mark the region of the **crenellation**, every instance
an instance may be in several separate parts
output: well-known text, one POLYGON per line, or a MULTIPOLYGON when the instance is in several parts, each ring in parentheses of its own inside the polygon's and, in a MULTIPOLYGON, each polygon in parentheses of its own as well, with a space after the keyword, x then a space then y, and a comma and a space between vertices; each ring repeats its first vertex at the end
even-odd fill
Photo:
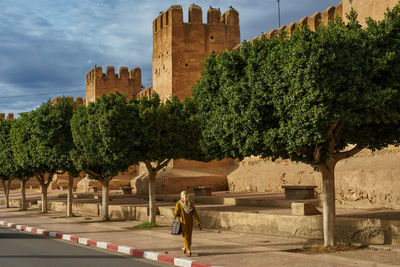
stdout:
POLYGON ((286 25, 282 25, 278 30, 280 33, 284 31, 286 31, 287 26, 286 25))
POLYGON ((78 105, 84 105, 84 99, 81 97, 77 97, 75 101, 78 105))
MULTIPOLYGON (((82 97, 78 97, 74 100, 75 99, 71 96, 66 96, 67 99, 72 103, 77 103, 79 105, 83 105, 84 103, 84 99, 83 101, 82 97)), ((60 103, 60 102, 62 98, 62 97, 59 96, 55 98, 51 101, 51 105, 54 105, 60 103)))
POLYGON ((14 114, 12 113, 8 113, 7 118, 8 121, 14 121, 14 114))
POLYGON ((266 34, 267 38, 272 38, 279 32, 275 29, 274 29, 270 31, 266 34))
POLYGON ((291 35, 296 28, 296 24, 295 22, 291 22, 287 27, 286 30, 289 36, 291 35))
POLYGON ((343 5, 341 1, 336 7, 335 10, 335 15, 334 13, 335 18, 337 16, 341 18, 343 18, 343 5))
POLYGON ((113 66, 107 66, 107 71, 106 78, 109 79, 114 79, 119 77, 117 76, 116 78, 115 69, 113 66))
POLYGON ((316 31, 321 22, 321 13, 319 12, 315 12, 308 20, 308 26, 312 31, 316 31))
POLYGON ((231 7, 231 8, 222 15, 221 19, 221 23, 224 24, 229 25, 232 27, 240 26, 239 25, 239 14, 235 9, 231 7))
POLYGON ((297 26, 298 24, 300 27, 308 25, 308 18, 309 20, 308 16, 306 16, 304 17, 297 22, 297 26))
POLYGON ((189 7, 188 14, 188 22, 192 24, 201 24, 203 23, 202 16, 202 11, 201 7, 194 4, 193 4, 189 7))
POLYGON ((329 6, 321 15, 321 22, 323 25, 327 25, 329 22, 329 21, 333 20, 335 16, 335 12, 336 8, 333 6, 329 6))
POLYGON ((172 5, 167 11, 169 14, 169 23, 167 24, 183 24, 183 11, 181 6, 179 5, 172 5))
POLYGON ((103 76, 102 67, 95 67, 93 71, 94 73, 93 81, 94 80, 98 78, 102 78, 103 76))
POLYGON ((127 67, 120 67, 119 72, 119 77, 122 79, 128 79, 129 77, 129 72, 127 67))
POLYGON ((207 12, 207 24, 220 24, 221 13, 220 9, 216 8, 209 8, 207 12))
POLYGON ((4 121, 5 119, 5 113, 0 113, 0 120, 4 121))

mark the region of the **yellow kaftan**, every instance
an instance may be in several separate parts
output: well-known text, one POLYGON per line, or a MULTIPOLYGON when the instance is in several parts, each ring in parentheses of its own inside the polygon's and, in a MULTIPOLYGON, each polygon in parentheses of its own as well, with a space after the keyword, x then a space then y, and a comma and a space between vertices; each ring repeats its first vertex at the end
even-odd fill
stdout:
POLYGON ((191 245, 192 234, 193 224, 193 217, 197 224, 200 224, 200 221, 198 215, 194 206, 192 206, 192 210, 188 213, 187 214, 179 201, 178 201, 175 208, 174 213, 175 216, 179 216, 181 224, 182 234, 184 241, 184 246, 187 252, 188 250, 189 252, 191 245))

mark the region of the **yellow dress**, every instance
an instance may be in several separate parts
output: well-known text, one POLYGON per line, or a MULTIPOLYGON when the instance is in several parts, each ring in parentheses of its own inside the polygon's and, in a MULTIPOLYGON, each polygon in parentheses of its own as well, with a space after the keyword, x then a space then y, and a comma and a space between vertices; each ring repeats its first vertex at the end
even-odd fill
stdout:
POLYGON ((188 250, 189 252, 191 245, 192 234, 193 224, 193 217, 197 224, 200 224, 200 221, 198 215, 194 206, 192 204, 192 209, 188 214, 185 210, 179 200, 176 204, 175 210, 174 211, 174 215, 180 218, 182 233, 182 234, 184 241, 184 246, 187 252, 188 250))

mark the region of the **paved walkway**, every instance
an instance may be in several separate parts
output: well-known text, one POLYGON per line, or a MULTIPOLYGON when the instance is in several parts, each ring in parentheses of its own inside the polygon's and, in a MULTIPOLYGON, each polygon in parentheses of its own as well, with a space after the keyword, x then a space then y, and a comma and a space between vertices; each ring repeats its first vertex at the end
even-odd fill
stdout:
MULTIPOLYGON (((205 229, 201 231, 195 229, 193 235, 193 256, 189 259, 198 262, 221 266, 335 266, 400 266, 400 250, 380 247, 376 249, 371 247, 352 251, 320 254, 307 254, 290 252, 290 250, 302 248, 309 241, 304 239, 280 237, 258 234, 211 230, 205 229)), ((154 251, 172 257, 183 257, 181 250, 183 243, 181 236, 171 236, 169 226, 143 230, 133 230, 133 226, 142 223, 135 221, 122 221, 100 222, 97 217, 83 217, 66 218, 63 212, 51 212, 43 216, 37 209, 32 209, 25 212, 21 212, 14 208, 8 209, 0 208, 0 220, 30 226, 92 239, 135 248, 147 251, 154 251)))

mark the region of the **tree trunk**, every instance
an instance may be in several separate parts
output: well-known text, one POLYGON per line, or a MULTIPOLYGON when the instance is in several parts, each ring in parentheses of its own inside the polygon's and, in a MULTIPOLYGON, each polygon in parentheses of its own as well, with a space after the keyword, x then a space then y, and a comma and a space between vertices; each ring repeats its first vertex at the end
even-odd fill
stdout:
POLYGON ((9 208, 9 182, 10 184, 9 180, 7 180, 1 179, 2 184, 5 197, 5 207, 8 208, 9 208), (7 183, 8 181, 8 185, 7 183))
POLYGON ((67 203, 67 217, 71 217, 73 216, 72 211, 73 193, 73 178, 69 173, 68 175, 68 186, 67 203))
POLYGON ((102 180, 101 185, 102 183, 102 220, 104 221, 108 221, 109 219, 109 211, 108 207, 109 203, 109 191, 108 189, 109 181, 107 178, 106 180, 102 180))
POLYGON ((335 228, 335 185, 334 172, 336 163, 335 161, 331 161, 324 165, 320 166, 320 170, 322 174, 323 198, 323 220, 324 242, 324 246, 326 247, 335 245, 335 234, 334 236, 335 228))
POLYGON ((45 183, 41 185, 42 197, 42 213, 47 213, 48 211, 48 202, 47 193, 48 185, 49 184, 45 183))
POLYGON ((21 203, 21 210, 25 210, 27 209, 26 200, 25 187, 27 180, 23 178, 21 180, 21 198, 22 196, 21 203))
POLYGON ((6 204, 6 208, 9 208, 10 207, 9 202, 9 197, 10 187, 12 179, 10 179, 6 181, 5 188, 5 192, 6 204))
POLYGON ((157 209, 156 202, 156 173, 152 171, 149 171, 149 222, 154 223, 156 223, 156 213, 157 209))

